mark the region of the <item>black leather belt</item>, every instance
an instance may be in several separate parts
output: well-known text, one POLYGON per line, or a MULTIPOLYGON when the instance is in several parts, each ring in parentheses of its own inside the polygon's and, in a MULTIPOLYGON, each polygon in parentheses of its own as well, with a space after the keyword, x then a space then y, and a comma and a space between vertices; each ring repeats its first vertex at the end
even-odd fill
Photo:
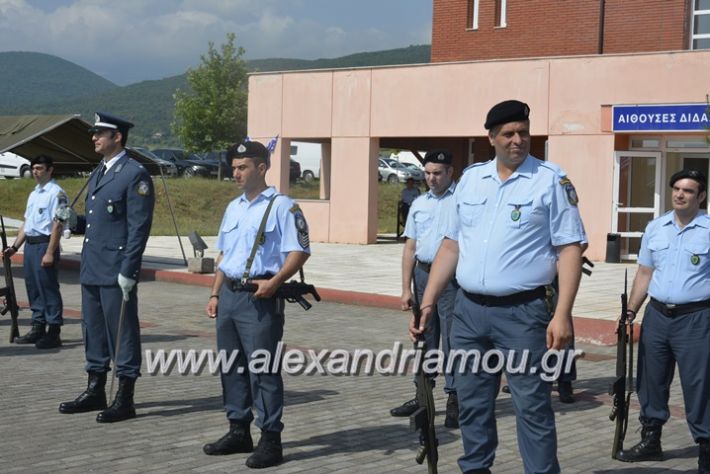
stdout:
POLYGON ((504 306, 524 304, 541 298, 545 298, 546 294, 545 286, 541 286, 534 289, 503 296, 498 296, 470 293, 462 290, 465 296, 470 300, 480 305, 487 306, 504 306))
MULTIPOLYGON (((241 291, 246 291, 241 281, 242 280, 232 279, 226 276, 223 284, 227 286, 227 288, 234 292, 241 291)), ((256 276, 250 277, 249 281, 254 280, 267 280, 273 277, 274 275, 269 273, 269 274, 258 275, 256 276)))
POLYGON ((26 243, 31 244, 36 244, 47 243, 51 240, 49 235, 40 235, 38 236, 25 236, 26 243))
POLYGON ((655 309, 667 317, 674 317, 710 308, 710 299, 702 301, 682 304, 669 304, 663 303, 651 297, 650 303, 655 309))
POLYGON ((418 261, 416 262, 416 266, 422 270, 427 273, 429 273, 431 269, 431 263, 427 263, 418 261))

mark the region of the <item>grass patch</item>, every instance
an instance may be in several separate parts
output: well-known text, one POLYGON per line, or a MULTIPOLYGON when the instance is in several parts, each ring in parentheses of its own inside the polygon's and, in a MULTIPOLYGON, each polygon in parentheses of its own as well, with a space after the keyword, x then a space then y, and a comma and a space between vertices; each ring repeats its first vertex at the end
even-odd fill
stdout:
MULTIPOLYGON (((167 179, 166 183, 180 233, 186 235, 195 230, 202 235, 216 235, 224 212, 228 203, 242 193, 232 181, 220 181, 201 178, 192 179, 167 179)), ((35 185, 34 180, 28 179, 0 180, 0 214, 9 218, 23 219, 27 198, 35 185)), ((379 195, 378 233, 394 233, 396 228, 396 208, 403 185, 399 184, 378 183, 379 195)), ((175 233, 163 185, 160 179, 155 179, 156 202, 151 235, 174 235, 175 233)), ((291 185, 290 196, 296 199, 319 199, 319 181, 315 180, 310 183, 300 183, 291 185)), ((73 200, 84 184, 86 178, 58 178, 58 183, 67 192, 69 199, 73 200)), ((81 215, 84 211, 84 195, 77 203, 75 208, 81 215)))

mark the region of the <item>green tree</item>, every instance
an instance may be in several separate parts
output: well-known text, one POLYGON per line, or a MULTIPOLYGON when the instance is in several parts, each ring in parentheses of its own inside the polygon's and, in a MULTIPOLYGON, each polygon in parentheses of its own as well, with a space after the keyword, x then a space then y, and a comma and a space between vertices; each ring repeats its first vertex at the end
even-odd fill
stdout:
POLYGON ((235 33, 228 33, 226 42, 218 51, 210 41, 207 54, 201 56, 201 63, 196 69, 188 68, 187 79, 191 92, 186 92, 178 89, 174 95, 175 103, 175 119, 172 125, 173 131, 181 140, 187 151, 194 152, 224 149, 243 138, 246 133, 247 101, 247 69, 242 57, 245 51, 242 47, 235 46, 235 33))

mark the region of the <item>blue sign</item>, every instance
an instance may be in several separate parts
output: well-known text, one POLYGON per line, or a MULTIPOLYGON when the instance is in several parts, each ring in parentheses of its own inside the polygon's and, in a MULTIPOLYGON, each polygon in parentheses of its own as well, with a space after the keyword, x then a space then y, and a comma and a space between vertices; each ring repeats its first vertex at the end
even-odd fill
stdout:
POLYGON ((710 129, 710 106, 704 102, 700 104, 682 104, 613 106, 613 119, 612 130, 618 132, 694 131, 706 131, 710 129))

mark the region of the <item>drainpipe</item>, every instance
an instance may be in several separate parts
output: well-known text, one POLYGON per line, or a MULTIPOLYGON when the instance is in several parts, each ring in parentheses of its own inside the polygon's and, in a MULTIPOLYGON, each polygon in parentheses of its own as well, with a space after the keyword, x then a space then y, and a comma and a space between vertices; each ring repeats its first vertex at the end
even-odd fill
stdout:
POLYGON ((599 28, 598 41, 598 54, 603 54, 604 36, 605 11, 605 0, 600 0, 599 28))

